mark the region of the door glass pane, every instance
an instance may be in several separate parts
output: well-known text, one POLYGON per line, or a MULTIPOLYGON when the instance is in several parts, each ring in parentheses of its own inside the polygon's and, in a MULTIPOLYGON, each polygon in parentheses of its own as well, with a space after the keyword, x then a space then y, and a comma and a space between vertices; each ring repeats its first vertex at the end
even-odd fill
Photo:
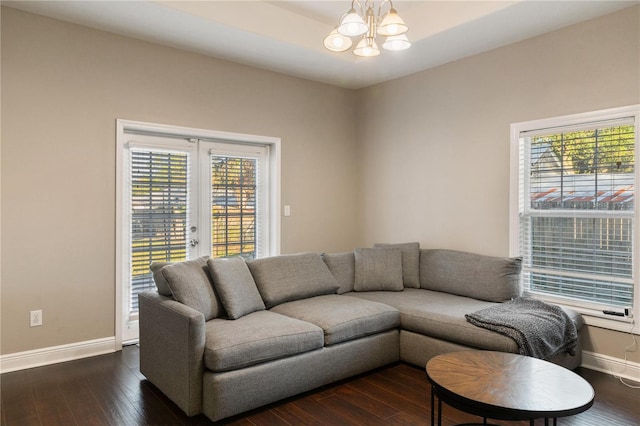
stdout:
POLYGON ((188 153, 156 151, 141 149, 132 149, 130 158, 131 182, 130 186, 131 240, 131 276, 130 313, 138 313, 138 293, 155 287, 149 265, 157 261, 181 261, 187 258, 188 192, 188 153))
POLYGON ((257 185, 258 161, 254 158, 244 158, 228 156, 211 155, 211 234, 212 239, 211 256, 218 257, 241 256, 247 258, 256 258, 258 212, 257 185))

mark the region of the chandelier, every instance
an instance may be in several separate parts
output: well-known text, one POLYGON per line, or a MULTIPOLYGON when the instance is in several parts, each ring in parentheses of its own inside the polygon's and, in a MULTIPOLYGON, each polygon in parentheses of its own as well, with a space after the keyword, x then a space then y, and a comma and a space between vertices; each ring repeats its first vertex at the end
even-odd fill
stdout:
POLYGON ((367 57, 378 56, 380 52, 375 40, 378 35, 387 37, 381 47, 386 50, 395 51, 408 49, 411 45, 405 33, 409 30, 407 26, 394 8, 391 0, 384 0, 379 4, 377 14, 374 14, 375 2, 370 0, 362 2, 353 0, 350 9, 341 16, 338 26, 331 31, 324 39, 324 47, 333 52, 343 52, 349 50, 353 44, 352 37, 362 37, 353 51, 355 55, 367 57), (381 13, 384 7, 388 7, 384 15, 381 13))

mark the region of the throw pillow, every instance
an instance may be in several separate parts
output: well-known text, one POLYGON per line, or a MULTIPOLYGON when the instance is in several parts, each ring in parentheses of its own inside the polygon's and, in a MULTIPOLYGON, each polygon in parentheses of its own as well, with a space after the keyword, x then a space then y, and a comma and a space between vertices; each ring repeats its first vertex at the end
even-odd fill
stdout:
POLYGON ((162 268, 162 273, 170 288, 174 298, 178 301, 202 313, 207 321, 222 315, 224 311, 222 306, 215 293, 208 270, 207 261, 207 257, 203 257, 194 260, 175 263, 162 268))
POLYGON ((322 258, 340 286, 336 293, 341 294, 353 291, 355 270, 355 260, 353 252, 341 253, 331 254, 323 253, 322 258))
POLYGON ((354 250, 355 260, 355 270, 354 291, 403 291, 402 266, 402 257, 401 250, 397 248, 358 248, 354 250))
POLYGON ((411 243, 390 244, 384 243, 378 243, 374 245, 374 248, 386 248, 393 247, 401 249, 402 259, 403 282, 405 288, 420 288, 419 272, 420 268, 420 242, 413 242, 411 243))
POLYGON ((286 255, 248 260, 247 264, 252 274, 267 309, 285 302, 327 294, 335 294, 339 285, 318 253, 302 253, 300 254, 286 255))
POLYGON ((215 289, 227 314, 230 319, 237 319, 247 314, 257 311, 266 309, 252 276, 243 258, 239 257, 225 258, 216 259, 210 258, 207 262, 215 289))

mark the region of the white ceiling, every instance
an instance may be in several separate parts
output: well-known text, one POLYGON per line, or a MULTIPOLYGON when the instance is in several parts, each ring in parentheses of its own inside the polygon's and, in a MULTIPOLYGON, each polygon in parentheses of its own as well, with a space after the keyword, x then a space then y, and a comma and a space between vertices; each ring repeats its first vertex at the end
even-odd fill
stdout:
POLYGON ((640 0, 628 1, 598 0, 580 1, 534 1, 530 0, 504 1, 394 1, 394 6, 410 28, 408 35, 412 43, 412 48, 399 52, 383 51, 380 56, 372 58, 358 58, 350 52, 334 53, 327 51, 322 44, 324 36, 330 32, 350 6, 350 1, 241 1, 1 1, 6 6, 111 32, 253 66, 348 88, 360 88, 396 78, 551 31, 638 4, 640 0))

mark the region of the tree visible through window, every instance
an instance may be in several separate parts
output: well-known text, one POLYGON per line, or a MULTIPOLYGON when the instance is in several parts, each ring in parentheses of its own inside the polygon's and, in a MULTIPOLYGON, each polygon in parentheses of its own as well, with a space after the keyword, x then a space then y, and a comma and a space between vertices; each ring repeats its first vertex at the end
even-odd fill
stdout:
POLYGON ((257 231, 256 226, 259 209, 257 207, 257 171, 258 163, 257 159, 211 155, 211 190, 212 250, 211 257, 226 257, 238 255, 248 258, 256 258, 256 247, 257 231))

